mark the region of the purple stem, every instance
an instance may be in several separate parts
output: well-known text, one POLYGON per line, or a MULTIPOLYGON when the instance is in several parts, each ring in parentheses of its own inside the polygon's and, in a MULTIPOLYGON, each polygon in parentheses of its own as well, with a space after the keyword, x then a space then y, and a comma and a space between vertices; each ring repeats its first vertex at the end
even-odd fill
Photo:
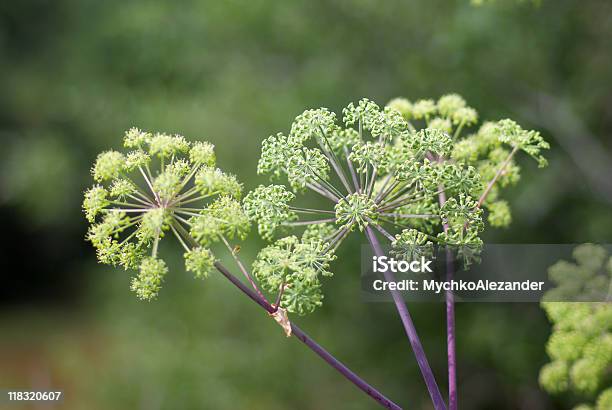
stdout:
MULTIPOLYGON (((386 397, 381 393, 362 379, 312 339, 295 324, 291 323, 292 334, 301 341, 314 352, 361 390, 370 396, 382 406, 389 409, 398 410, 402 410, 402 408, 386 397)), ((215 262, 216 269, 245 294, 270 314, 274 313, 276 310, 272 305, 258 295, 230 272, 219 262, 215 262)))
MULTIPOLYGON (((455 333, 455 315, 454 294, 451 290, 445 292, 447 328, 447 345, 448 367, 449 397, 449 410, 457 410, 457 395, 456 358, 455 333)), ((447 247, 446 252, 446 278, 449 282, 453 280, 453 274, 454 270, 453 261, 453 257, 451 249, 447 247)))
MULTIPOLYGON (((449 396, 449 410, 457 410, 458 394, 457 390, 456 361, 455 326, 455 315, 454 294, 450 289, 445 292, 447 332, 447 345, 449 396)), ((446 251, 446 281, 452 281, 454 273, 453 258, 451 249, 447 246, 446 251)), ((445 192, 442 188, 439 197, 439 203, 442 207, 446 201, 446 196, 445 192)), ((449 227, 447 223, 443 223, 443 228, 444 232, 448 231, 449 227)))
MULTIPOLYGON (((441 394, 421 343, 407 307, 400 293, 396 290, 390 292, 394 301, 397 310, 399 314, 424 380, 435 408, 437 410, 446 410, 446 406, 441 394)), ((384 253, 378 240, 371 226, 369 224, 365 229, 366 235, 376 256, 382 257, 384 253)), ((395 278, 393 274, 390 270, 385 270, 384 275, 386 282, 395 282, 395 278)))

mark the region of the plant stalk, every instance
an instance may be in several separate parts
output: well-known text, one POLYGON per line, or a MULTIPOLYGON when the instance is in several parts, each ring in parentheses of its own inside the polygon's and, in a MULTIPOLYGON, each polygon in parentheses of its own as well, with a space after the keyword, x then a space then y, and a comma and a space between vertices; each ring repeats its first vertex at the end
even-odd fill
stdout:
MULTIPOLYGON (((456 362, 455 321, 455 313, 454 294, 450 289, 445 292, 446 316, 447 350, 448 370, 449 410, 457 410, 458 393, 457 389, 456 362)), ((453 258, 452 251, 449 247, 446 247, 446 280, 450 282, 453 278, 454 274, 453 258)), ((446 201, 446 196, 445 191, 441 188, 438 197, 441 208, 446 201)), ((448 231, 449 227, 447 223, 443 223, 443 228, 444 232, 448 231)))
MULTIPOLYGON (((395 410, 403 410, 400 406, 396 404, 362 379, 317 343, 296 325, 291 323, 292 334, 353 384, 372 398, 384 408, 395 410)), ((276 310, 272 305, 258 295, 230 272, 219 262, 215 262, 216 269, 228 279, 233 284, 252 300, 269 313, 273 314, 276 310)))
MULTIPOLYGON (((390 292, 391 294, 407 335, 432 401, 436 410, 446 410, 446 406, 430 366, 407 307, 399 291, 395 290, 390 292)), ((365 229, 365 233, 376 256, 380 257, 384 255, 382 248, 371 226, 369 224, 365 229)), ((395 277, 391 271, 387 269, 384 273, 385 280, 389 282, 395 282, 395 277)))

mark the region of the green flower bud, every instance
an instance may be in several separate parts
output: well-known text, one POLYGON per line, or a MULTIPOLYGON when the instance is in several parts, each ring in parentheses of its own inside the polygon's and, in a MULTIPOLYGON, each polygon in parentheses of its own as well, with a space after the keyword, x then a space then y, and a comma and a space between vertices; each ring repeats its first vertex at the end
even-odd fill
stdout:
POLYGON ((265 186, 261 185, 252 191, 244 198, 243 205, 245 212, 249 219, 257 223, 259 232, 264 239, 271 240, 276 229, 285 222, 291 221, 297 219, 297 215, 289 209, 289 202, 295 198, 294 194, 286 190, 285 186, 279 185, 273 185, 265 186))
POLYGON ((478 114, 473 108, 469 107, 463 107, 455 111, 452 115, 452 120, 455 125, 461 124, 468 125, 472 125, 477 123, 478 119, 478 114))
POLYGON ((447 195, 455 195, 459 194, 470 195, 479 195, 483 188, 480 175, 474 167, 455 163, 445 163, 436 165, 437 178, 436 185, 444 185, 447 195))
POLYGON ((417 101, 413 104, 412 111, 413 118, 418 119, 427 119, 435 114, 437 110, 436 105, 434 101, 430 99, 423 99, 417 101))
POLYGON ((160 200, 166 203, 169 201, 179 193, 182 187, 182 178, 180 174, 169 167, 165 171, 160 173, 153 181, 153 188, 160 200))
POLYGON ((601 269, 607 257, 607 252, 602 246, 591 244, 584 244, 576 246, 574 249, 572 255, 579 265, 593 273, 597 273, 599 269, 601 269))
MULTIPOLYGON (((612 333, 605 333, 607 334, 600 335, 591 340, 584 348, 584 357, 598 364, 597 366, 603 369, 612 364, 612 333)), ((607 307, 606 310, 612 310, 611 308, 607 307)))
MULTIPOLYGON (((469 163, 474 163, 482 153, 480 148, 481 148, 476 138, 470 137, 459 141, 454 145, 453 150, 451 154, 451 158, 457 161, 461 161, 469 163)), ((430 127, 439 129, 439 127, 433 127, 433 120, 430 127)))
POLYGON ((214 145, 210 143, 206 142, 201 142, 199 141, 194 143, 190 150, 189 154, 189 158, 191 162, 198 165, 202 165, 210 167, 214 167, 216 160, 214 149, 214 145))
POLYGON ((607 410, 612 409, 612 387, 609 387, 602 392, 597 399, 596 410, 607 410))
POLYGON ((448 134, 438 129, 430 128, 426 128, 419 131, 412 136, 411 146, 414 151, 419 153, 418 157, 422 157, 426 152, 431 152, 441 156, 447 156, 450 152, 452 148, 452 140, 448 134))
POLYGON ((412 117, 413 104, 407 99, 403 98, 395 98, 388 102, 387 105, 388 108, 398 111, 406 120, 410 120, 412 117))
POLYGON ((345 129, 336 128, 331 134, 328 138, 329 143, 331 146, 333 151, 337 153, 342 153, 345 148, 349 150, 357 144, 361 143, 361 140, 358 131, 351 128, 345 129))
POLYGON ((100 182, 116 178, 124 171, 126 164, 126 159, 124 155, 116 151, 107 151, 99 154, 92 169, 92 175, 97 182, 100 182))
POLYGON ((476 207, 477 203, 471 197, 461 194, 456 198, 449 198, 444 204, 441 209, 441 216, 450 228, 460 231, 467 225, 478 230, 481 230, 483 226, 482 221, 482 210, 476 207))
POLYGON ((371 133, 372 137, 381 137, 385 142, 393 139, 400 135, 402 132, 407 131, 408 126, 406 121, 398 111, 389 108, 385 108, 376 121, 372 124, 371 133))
POLYGON ((329 276, 333 274, 327 270, 331 261, 335 258, 333 254, 325 251, 323 244, 315 242, 301 243, 294 235, 279 240, 272 245, 261 250, 252 266, 255 276, 265 289, 275 292, 279 290, 281 286, 286 286, 281 301, 281 306, 293 313, 304 314, 311 312, 317 307, 321 305, 322 296, 320 290, 319 276, 329 276))
POLYGON ((199 247, 189 251, 184 254, 185 262, 185 269, 188 271, 193 272, 196 278, 207 278, 214 265, 215 259, 212 253, 206 248, 199 247))
POLYGON ((296 280, 291 286, 287 286, 281 298, 281 304, 287 311, 301 315, 311 313, 318 307, 322 306, 323 296, 320 283, 312 283, 306 284, 296 280))
POLYGON ((82 207, 85 213, 86 217, 88 221, 93 223, 95 221, 96 217, 103 209, 107 207, 110 203, 107 199, 108 195, 108 191, 99 185, 95 185, 86 191, 82 207))
POLYGON ((352 226, 355 224, 362 230, 371 223, 369 222, 377 220, 377 206, 375 202, 365 194, 357 193, 348 195, 346 198, 342 198, 335 206, 336 218, 336 223, 345 225, 346 226, 352 226))
POLYGON ((136 186, 129 180, 124 178, 120 178, 113 181, 110 191, 110 196, 116 198, 121 199, 125 199, 129 195, 131 195, 136 192, 136 186))
POLYGON ((567 364, 562 361, 555 361, 545 365, 540 371, 539 382, 542 387, 547 391, 554 394, 562 392, 568 388, 569 382, 569 376, 567 364))
POLYGON ((96 255, 99 262, 103 264, 113 265, 113 266, 119 263, 119 258, 121 250, 121 246, 117 241, 113 240, 109 237, 107 237, 101 242, 96 245, 96 255))
POLYGON ((555 332, 550 338, 546 346, 548 355, 554 360, 573 361, 579 358, 582 354, 583 350, 589 340, 581 333, 572 331, 570 332, 555 332))
POLYGON ((508 227, 512 220, 510 209, 508 203, 505 201, 501 200, 487 204, 487 208, 489 212, 488 220, 491 226, 498 227, 508 227))
POLYGON ((428 128, 435 129, 442 131, 448 134, 452 131, 452 124, 450 120, 446 118, 442 118, 436 117, 438 118, 433 118, 430 122, 428 128))
POLYGON ((248 233, 250 228, 250 222, 240 203, 231 197, 223 196, 210 205, 208 209, 204 212, 214 218, 219 225, 219 231, 221 232, 227 237, 231 239, 244 239, 248 233))
POLYGON ((171 214, 165 208, 154 208, 144 213, 138 230, 137 236, 140 241, 147 243, 159 237, 163 236, 163 232, 168 230, 169 226, 172 222, 171 214))
POLYGON ((293 152, 299 147, 293 142, 290 143, 288 138, 283 133, 279 133, 269 137, 263 141, 260 159, 258 163, 257 174, 266 174, 271 173, 277 177, 286 172, 288 158, 295 154, 293 152))
POLYGON ((135 127, 131 127, 125 134, 124 141, 124 146, 127 148, 141 148, 148 143, 152 136, 151 133, 143 131, 135 127))
POLYGON ((571 368, 570 375, 572 384, 577 391, 586 394, 593 394, 598 388, 603 369, 600 363, 595 360, 583 358, 574 363, 571 368))
POLYGON ((127 171, 134 171, 140 167, 144 167, 148 165, 151 159, 150 156, 143 151, 139 150, 128 153, 126 160, 126 167, 125 165, 127 171))
POLYGON ((357 164, 357 170, 362 173, 368 165, 373 167, 380 168, 383 163, 385 155, 385 149, 381 143, 369 141, 364 143, 359 143, 353 146, 352 151, 349 156, 349 160, 357 164))
POLYGON ((392 242, 393 254, 399 259, 407 261, 415 260, 423 256, 429 258, 433 256, 433 243, 428 240, 428 236, 423 233, 418 231, 415 229, 404 229, 401 233, 395 236, 395 240, 392 242))
POLYGON ((181 177, 187 176, 192 170, 192 164, 188 160, 182 159, 177 159, 166 167, 167 171, 175 173, 181 177))
POLYGON ((495 132, 497 133, 499 141, 506 143, 514 147, 517 147, 522 150, 535 159, 540 167, 543 167, 547 165, 547 161, 541 154, 541 150, 550 148, 550 146, 541 136, 537 131, 525 131, 515 122, 506 118, 497 123, 495 132))
POLYGON ((242 190, 242 186, 238 181, 234 175, 224 173, 221 169, 204 166, 196 173, 195 180, 195 184, 203 195, 212 195, 216 194, 229 195, 235 198, 240 198, 242 190))
POLYGON ((126 270, 136 270, 140 265, 144 256, 144 249, 138 244, 128 242, 121 247, 118 259, 118 264, 126 270))
POLYGON ((331 112, 325 108, 319 108, 321 109, 307 110, 305 111, 295 119, 291 127, 290 137, 293 142, 300 145, 311 139, 322 141, 334 131, 336 127, 335 121, 336 119, 335 113, 331 112))
POLYGON ((309 225, 305 230, 302 236, 301 240, 305 243, 318 242, 325 243, 330 240, 334 233, 337 233, 338 229, 335 225, 324 223, 309 225))
POLYGON ((379 121, 380 109, 378 105, 372 101, 371 101, 366 98, 362 98, 356 107, 352 102, 345 108, 343 110, 343 120, 346 126, 355 125, 361 125, 361 127, 367 130, 371 130, 376 122, 379 121))
POLYGON ((459 110, 465 107, 466 103, 464 99, 459 95, 457 94, 450 94, 442 96, 438 101, 437 107, 440 114, 444 117, 451 117, 459 110))
POLYGON ((173 136, 162 133, 157 133, 151 137, 149 141, 149 153, 152 155, 156 155, 160 158, 168 158, 175 154, 186 153, 189 149, 189 143, 182 136, 178 135, 173 136))
POLYGON ((204 246, 208 246, 217 241, 218 241, 223 233, 221 223, 213 216, 207 213, 201 215, 196 217, 192 217, 189 221, 191 225, 190 234, 198 243, 204 246))
POLYGON ((161 288, 161 284, 165 275, 167 274, 168 270, 164 261, 154 257, 147 257, 142 260, 139 273, 137 277, 133 278, 131 286, 131 290, 135 292, 140 300, 152 300, 156 298, 161 288))
POLYGON ((309 183, 319 180, 329 180, 330 167, 327 159, 323 153, 318 149, 312 149, 303 147, 301 153, 295 153, 286 159, 287 174, 289 182, 294 189, 303 189, 309 183))

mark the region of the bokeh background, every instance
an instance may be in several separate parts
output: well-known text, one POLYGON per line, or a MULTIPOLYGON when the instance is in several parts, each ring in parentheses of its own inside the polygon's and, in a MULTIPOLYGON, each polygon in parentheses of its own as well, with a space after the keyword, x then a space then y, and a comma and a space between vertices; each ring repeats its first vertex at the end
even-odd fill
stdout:
MULTIPOLYGON (((433 98, 452 91, 462 94, 484 119, 514 118, 526 127, 539 129, 552 144, 548 169, 540 170, 525 159, 522 182, 507 193, 515 216, 510 229, 486 231, 486 240, 495 243, 540 243, 611 242, 612 162, 610 155, 612 126, 612 3, 602 0, 542 0, 539 4, 502 0, 475 7, 467 0, 417 0, 206 1, 26 0, 0 2, 0 278, 0 387, 24 389, 62 389, 66 394, 62 409, 366 409, 375 405, 294 339, 285 339, 280 328, 225 280, 215 275, 203 283, 189 277, 176 259, 158 301, 139 303, 129 291, 129 273, 96 264, 94 252, 83 240, 87 226, 80 209, 83 190, 92 182, 88 171, 98 151, 119 146, 123 131, 131 126, 176 133, 213 142, 222 168, 240 175, 247 190, 266 180, 254 174, 261 140, 274 132, 287 131, 293 118, 306 108, 324 106, 337 111, 350 102, 366 96, 382 104, 394 97, 433 98)), ((460 405, 466 409, 570 409, 575 396, 548 397, 537 385, 538 370, 547 360, 544 347, 551 326, 537 304, 466 304, 457 306, 460 405)), ((392 305, 362 303, 359 294, 359 239, 342 246, 335 277, 325 283, 326 305, 311 316, 299 319, 299 324, 352 368, 408 409, 429 409, 431 404, 392 305)), ((444 310, 440 304, 411 305, 414 318, 442 389, 446 390, 444 310)), ((242 245, 244 258, 251 259, 262 243, 253 238, 242 245)))

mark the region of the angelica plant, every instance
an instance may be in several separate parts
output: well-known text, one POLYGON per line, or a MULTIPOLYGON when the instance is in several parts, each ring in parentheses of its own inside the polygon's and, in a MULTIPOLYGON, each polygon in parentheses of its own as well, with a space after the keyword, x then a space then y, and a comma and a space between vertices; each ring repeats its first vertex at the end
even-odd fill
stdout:
POLYGON ((183 136, 158 133, 154 134, 133 128, 125 133, 124 146, 131 149, 127 154, 112 150, 100 153, 92 169, 92 174, 96 184, 85 193, 83 208, 87 218, 92 224, 86 237, 97 250, 98 261, 138 272, 132 281, 131 289, 142 299, 151 300, 157 297, 168 269, 166 263, 159 255, 159 244, 166 235, 174 236, 184 248, 185 268, 199 278, 206 278, 213 267, 215 259, 209 247, 214 242, 230 239, 243 239, 248 232, 249 224, 239 202, 242 186, 234 176, 215 168, 215 156, 212 144, 205 142, 189 143, 183 136))
MULTIPOLYGON (((461 132, 477 123, 478 115, 459 95, 451 94, 437 100, 420 100, 413 103, 399 97, 383 108, 368 99, 347 105, 341 119, 325 108, 307 110, 296 118, 287 134, 279 133, 263 141, 257 173, 270 175, 273 179, 285 176, 288 184, 261 185, 246 195, 243 201, 245 212, 257 225, 261 237, 270 240, 306 226, 302 241, 316 243, 322 253, 332 254, 349 235, 356 232, 365 234, 375 254, 381 256, 383 252, 376 231, 399 253, 413 252, 416 245, 428 247, 434 244, 462 249, 481 246, 480 234, 484 228, 483 207, 492 225, 503 226, 510 222, 509 206, 499 198, 500 188, 518 181, 518 167, 513 160, 517 152, 523 151, 534 157, 544 167, 545 161, 540 152, 549 147, 538 132, 524 130, 510 119, 486 124, 463 139, 461 132), (299 205, 298 198, 308 192, 323 197, 328 207, 314 209, 299 205)), ((391 291, 393 298, 435 408, 446 408, 406 305, 397 291, 391 291)), ((456 389, 454 347, 454 310, 452 298, 447 297, 449 328, 449 408, 456 408, 456 389)), ((255 275, 268 277, 273 264, 265 254, 260 254, 255 275)), ((302 298, 310 301, 309 310, 321 304, 318 282, 316 292, 306 288, 302 298)), ((319 269, 322 275, 329 275, 327 261, 319 269)), ((280 239, 271 246, 278 247, 288 239, 280 239)), ((387 280, 394 281, 390 271, 384 273, 387 280)))
POLYGON ((184 250, 185 269, 199 279, 207 278, 214 268, 247 296, 258 304, 283 327, 287 336, 294 336, 346 378, 384 407, 397 410, 401 408, 363 380, 313 340, 289 319, 283 305, 292 311, 306 312, 321 302, 317 300, 319 274, 330 275, 326 269, 333 256, 323 251, 324 244, 316 240, 301 240, 291 237, 273 247, 264 249, 254 266, 256 279, 239 259, 237 248, 230 242, 244 239, 250 230, 250 222, 240 202, 242 185, 235 176, 215 167, 214 146, 207 142, 190 143, 182 136, 148 132, 133 128, 125 132, 124 145, 130 152, 124 153, 114 150, 103 152, 98 156, 92 169, 95 184, 84 193, 83 210, 90 224, 86 237, 96 249, 99 262, 137 271, 131 282, 131 288, 140 299, 151 301, 157 297, 169 268, 160 254, 160 242, 167 236, 174 237, 184 250), (250 285, 246 285, 219 262, 212 248, 218 242, 232 257, 250 285), (265 289, 279 291, 276 302, 272 303, 264 296, 257 282, 258 278, 265 289))
POLYGON ((612 408, 612 380, 609 373, 612 368, 612 305, 610 305, 612 276, 612 259, 603 247, 586 243, 575 248, 573 254, 575 262, 560 261, 549 268, 549 277, 557 286, 546 293, 542 305, 553 325, 553 332, 545 346, 551 361, 542 368, 540 374, 540 385, 551 394, 571 392, 594 403, 594 407, 585 403, 574 408, 578 410, 606 410, 612 408), (591 301, 592 303, 562 302, 558 300, 591 301), (592 302, 598 300, 604 302, 592 302))

